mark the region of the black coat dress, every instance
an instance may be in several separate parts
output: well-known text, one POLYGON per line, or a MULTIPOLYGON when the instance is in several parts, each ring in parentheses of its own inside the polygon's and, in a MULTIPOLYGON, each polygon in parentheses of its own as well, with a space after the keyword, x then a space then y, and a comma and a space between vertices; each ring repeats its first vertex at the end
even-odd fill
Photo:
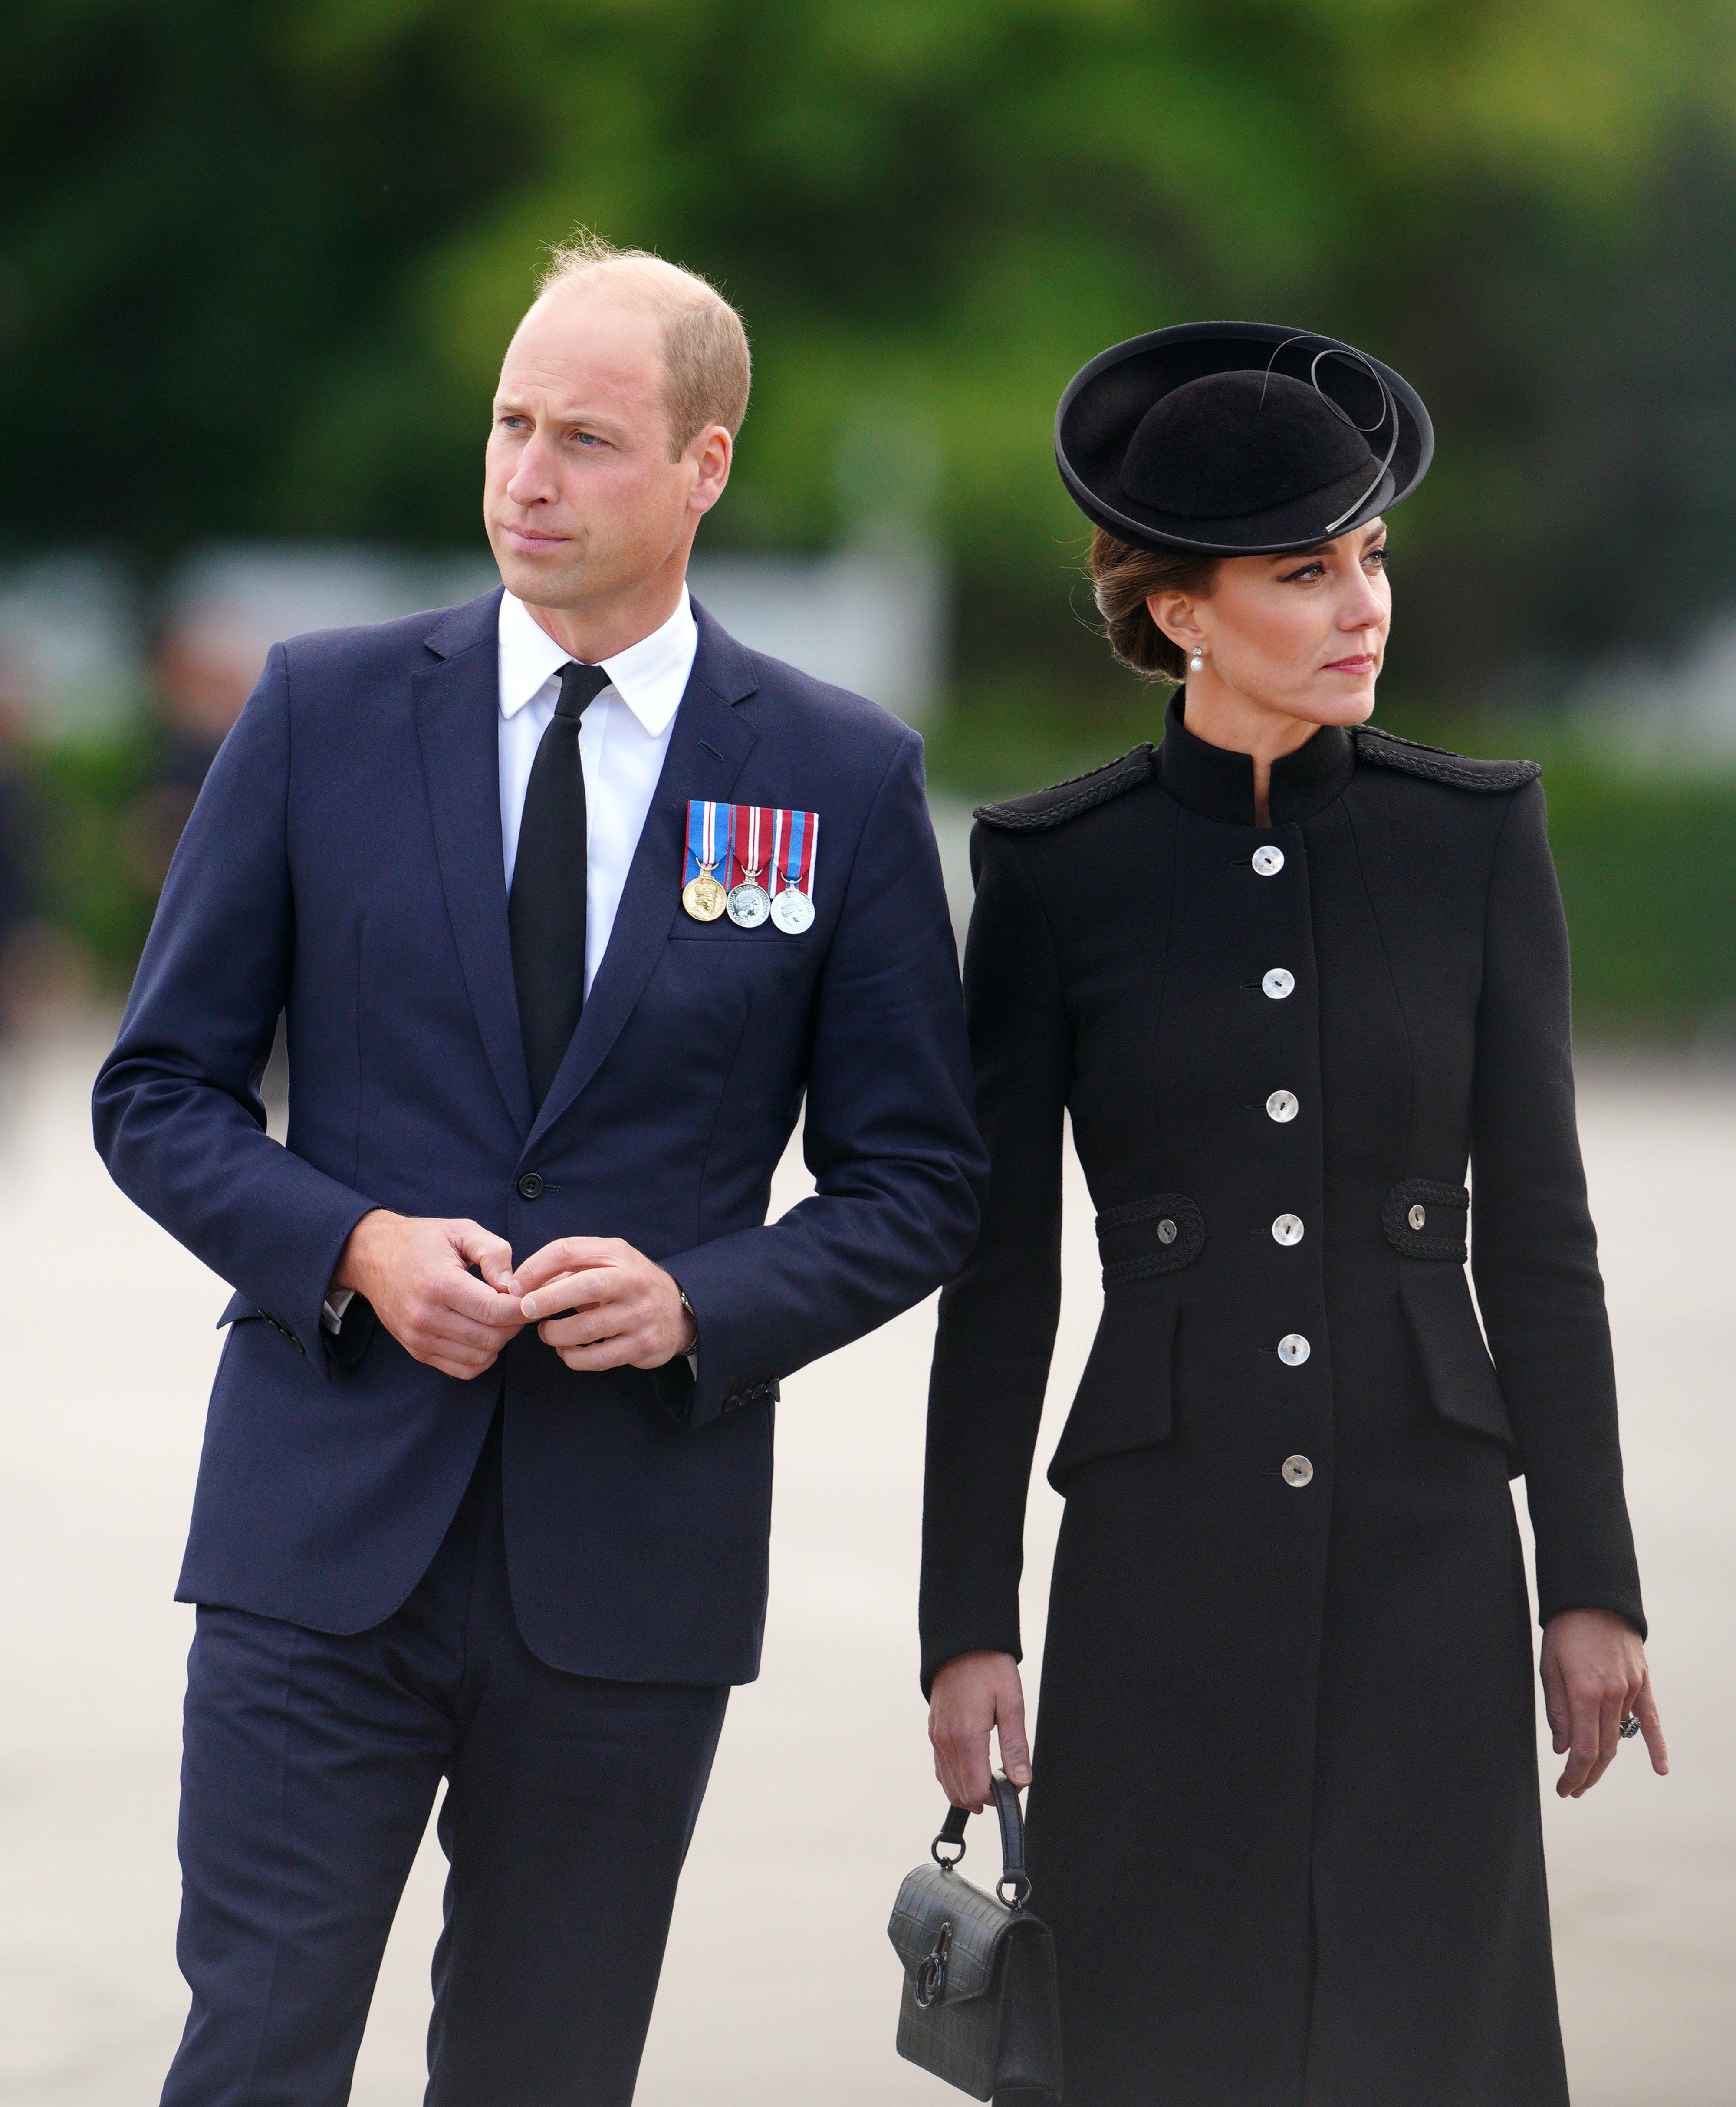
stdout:
POLYGON ((1053 1577, 1029 1813, 1034 1904, 1057 1937, 1070 2107, 1559 2107, 1566 2098, 1541 1853, 1528 1606, 1509 1476, 1523 1471, 1536 1539, 1540 1614, 1601 1606, 1644 1626, 1622 1479, 1609 1337, 1574 1121, 1565 933, 1534 766, 1470 761, 1368 730, 1322 730, 1272 770, 1270 825, 1254 824, 1250 761, 1192 737, 1173 705, 1161 749, 980 814, 966 981, 992 1188, 980 1246, 942 1303, 931 1395, 922 1608, 925 1674, 971 1649, 1018 1650, 1023 1511, 1057 1317, 1064 1112, 1096 1205, 1106 1294, 1098 1335, 1049 1472, 1067 1501, 1053 1577), (1463 1269, 1469 1212, 1484 1343, 1463 1269))

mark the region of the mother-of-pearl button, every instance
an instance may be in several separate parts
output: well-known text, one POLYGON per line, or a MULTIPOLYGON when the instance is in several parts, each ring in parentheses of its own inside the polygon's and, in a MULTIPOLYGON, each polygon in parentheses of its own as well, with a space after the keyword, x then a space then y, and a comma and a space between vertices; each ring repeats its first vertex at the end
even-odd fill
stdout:
POLYGON ((1275 968, 1265 973, 1262 982, 1263 991, 1267 997, 1276 1000, 1285 1000, 1293 991, 1295 986, 1295 977, 1288 968, 1275 968))
POLYGON ((1307 1361, 1311 1353, 1310 1343, 1304 1336, 1296 1333, 1284 1335, 1279 1342, 1277 1350, 1281 1359, 1289 1366, 1299 1366, 1307 1361))
POLYGON ((1426 1211, 1421 1204, 1414 1204, 1409 1210, 1407 1219, 1411 1230, 1420 1232, 1426 1225, 1426 1211))
POLYGON ((1253 853, 1252 865, 1256 874, 1263 877, 1275 875, 1282 870, 1285 860, 1283 851, 1274 845, 1263 845, 1253 853))
POLYGON ((1281 1245, 1290 1246, 1300 1242, 1304 1235, 1304 1225, 1300 1217, 1292 1213, 1285 1213, 1276 1218, 1272 1225, 1272 1235, 1281 1245))
POLYGON ((1270 1118, 1280 1123, 1290 1121, 1296 1116, 1299 1108, 1299 1100, 1294 1094, 1285 1089, 1272 1092, 1266 1102, 1266 1109, 1270 1118))
POLYGON ((1303 1455, 1293 1455, 1285 1459, 1281 1467, 1281 1473, 1285 1483, 1294 1488, 1303 1488, 1310 1483, 1314 1474, 1311 1461, 1303 1455))

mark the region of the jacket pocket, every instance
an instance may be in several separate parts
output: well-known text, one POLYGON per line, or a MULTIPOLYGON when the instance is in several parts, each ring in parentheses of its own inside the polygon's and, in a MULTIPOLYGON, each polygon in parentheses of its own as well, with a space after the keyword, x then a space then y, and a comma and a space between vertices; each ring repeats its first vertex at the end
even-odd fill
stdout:
POLYGON ((1047 1473, 1050 1484, 1065 1494, 1070 1476, 1087 1462, 1165 1442, 1172 1432, 1174 1348, 1178 1314, 1178 1289, 1161 1277, 1148 1277, 1108 1291, 1092 1352, 1047 1473))
POLYGON ((1494 1438, 1515 1452, 1518 1445, 1495 1369, 1477 1319, 1465 1275, 1459 1265, 1425 1261, 1400 1265, 1399 1294, 1432 1403, 1442 1418, 1472 1431, 1494 1438))

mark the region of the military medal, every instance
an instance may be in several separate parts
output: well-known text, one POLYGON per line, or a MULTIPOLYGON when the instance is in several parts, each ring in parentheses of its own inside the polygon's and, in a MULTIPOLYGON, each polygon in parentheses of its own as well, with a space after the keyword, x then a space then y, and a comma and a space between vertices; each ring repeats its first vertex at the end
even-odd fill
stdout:
POLYGON ((770 907, 769 894, 759 881, 761 869, 760 837, 762 807, 733 807, 731 816, 730 842, 732 868, 739 868, 742 875, 727 893, 727 910, 730 919, 738 927, 754 929, 766 920, 770 907), (738 828, 744 813, 747 838, 745 855, 736 847, 738 828))
POLYGON ((813 896, 818 827, 815 813, 754 806, 729 806, 693 799, 689 802, 681 901, 689 917, 702 923, 715 922, 725 914, 735 926, 751 931, 769 921, 783 933, 798 936, 813 927, 816 917, 813 896))
POLYGON ((812 926, 815 912, 811 895, 817 840, 817 814, 779 811, 775 815, 772 876, 775 891, 771 903, 771 918, 779 931, 801 935, 812 926))
POLYGON ((724 912, 727 896, 723 887, 709 871, 702 871, 700 875, 690 882, 683 890, 683 904, 689 917, 702 922, 712 922, 724 912))
POLYGON ((684 884, 682 903, 689 917, 704 923, 715 921, 724 913, 727 897, 724 886, 713 875, 718 859, 715 850, 716 805, 693 800, 689 808, 688 862, 696 873, 684 884))

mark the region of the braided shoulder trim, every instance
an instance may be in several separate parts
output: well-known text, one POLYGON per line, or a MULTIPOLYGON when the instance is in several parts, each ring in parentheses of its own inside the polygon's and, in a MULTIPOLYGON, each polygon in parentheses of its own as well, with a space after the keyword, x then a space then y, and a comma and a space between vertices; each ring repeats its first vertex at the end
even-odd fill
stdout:
POLYGON ((1361 761, 1474 791, 1498 792, 1520 788, 1541 775, 1541 765, 1527 760, 1483 760, 1456 755, 1375 727, 1357 727, 1354 735, 1357 757, 1361 761))
POLYGON ((1006 831, 1035 831, 1057 826, 1149 780, 1154 772, 1154 748, 1147 742, 1101 768, 1025 796, 977 808, 973 816, 985 824, 1006 831))

